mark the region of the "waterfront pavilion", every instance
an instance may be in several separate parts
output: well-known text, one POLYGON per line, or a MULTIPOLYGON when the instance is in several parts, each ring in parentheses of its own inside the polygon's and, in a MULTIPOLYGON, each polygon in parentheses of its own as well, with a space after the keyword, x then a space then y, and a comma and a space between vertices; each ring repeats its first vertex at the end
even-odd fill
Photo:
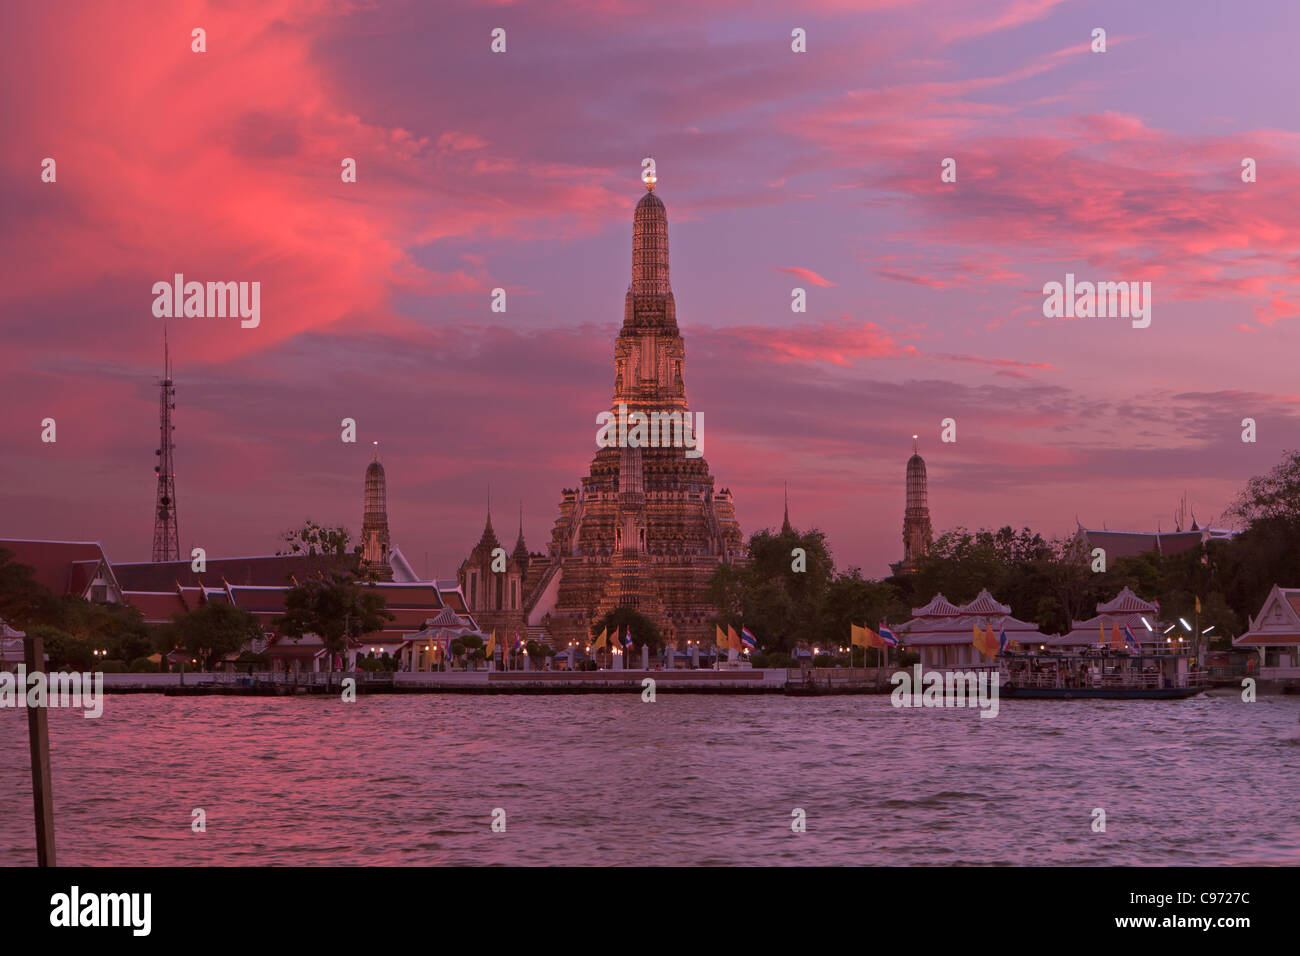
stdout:
POLYGON ((1260 680, 1289 680, 1300 679, 1300 588, 1282 588, 1275 584, 1267 595, 1258 615, 1250 619, 1249 629, 1232 641, 1235 647, 1256 653, 1260 680))
POLYGON ((1163 634, 1169 624, 1159 619, 1160 610, 1158 602, 1149 602, 1139 598, 1129 587, 1125 587, 1110 601, 1096 605, 1097 615, 1084 620, 1071 622, 1071 630, 1064 634, 1048 636, 1044 642, 1049 650, 1076 654, 1088 649, 1111 646, 1113 627, 1118 626, 1122 637, 1125 626, 1130 629, 1143 652, 1148 654, 1168 649, 1169 639, 1163 634))
POLYGON ((976 626, 982 631, 988 625, 996 638, 1003 629, 1009 640, 1025 649, 1036 649, 1048 639, 1034 625, 1011 616, 1011 607, 998 602, 987 589, 982 589, 975 599, 965 605, 955 606, 942 593, 938 594, 924 607, 912 609, 913 619, 892 629, 899 637, 903 646, 918 652, 923 670, 940 669, 994 667, 997 662, 975 648, 972 639, 976 626))

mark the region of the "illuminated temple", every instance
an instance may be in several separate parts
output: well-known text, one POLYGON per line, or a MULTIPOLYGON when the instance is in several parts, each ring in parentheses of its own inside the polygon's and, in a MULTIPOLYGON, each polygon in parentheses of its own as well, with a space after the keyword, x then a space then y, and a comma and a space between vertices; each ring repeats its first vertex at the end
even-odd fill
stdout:
MULTIPOLYGON (((458 575, 479 626, 521 630, 531 637, 545 637, 557 648, 589 639, 591 625, 617 606, 629 606, 654 621, 665 639, 678 644, 690 639, 712 641, 716 608, 709 601, 709 582, 719 565, 741 560, 743 542, 730 490, 718 489, 700 448, 627 445, 599 448, 578 488, 562 490, 559 513, 545 554, 528 554, 521 535, 513 554, 492 567, 490 526, 458 575), (523 578, 518 589, 503 579, 517 576, 523 578)), ((670 282, 666 208, 649 181, 634 214, 632 281, 626 294, 623 324, 615 344, 612 417, 690 415, 684 379, 685 347, 678 328, 670 282)))

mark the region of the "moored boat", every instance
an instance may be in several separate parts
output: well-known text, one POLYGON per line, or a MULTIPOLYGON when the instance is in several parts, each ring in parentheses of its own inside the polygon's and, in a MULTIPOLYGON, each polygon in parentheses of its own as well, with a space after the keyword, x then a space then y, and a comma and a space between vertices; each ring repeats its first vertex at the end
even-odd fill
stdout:
POLYGON ((1182 699, 1202 693, 1208 685, 1206 672, 1193 670, 1191 655, 1177 652, 1132 653, 1100 651, 1079 654, 1021 653, 1003 653, 999 658, 1001 681, 999 692, 1003 697, 1025 699, 1182 699))

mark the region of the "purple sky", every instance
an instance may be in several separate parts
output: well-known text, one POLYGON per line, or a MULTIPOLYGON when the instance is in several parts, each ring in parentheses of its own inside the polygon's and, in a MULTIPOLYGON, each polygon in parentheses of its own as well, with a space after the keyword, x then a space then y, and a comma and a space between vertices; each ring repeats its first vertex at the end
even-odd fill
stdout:
POLYGON ((219 555, 273 552, 277 533, 309 517, 360 531, 362 476, 373 439, 382 441, 393 539, 420 570, 449 576, 479 536, 490 481, 498 532, 512 541, 520 498, 530 548, 545 547, 562 489, 585 473, 613 384, 612 353, 631 267, 631 219, 643 156, 654 156, 669 217, 673 276, 691 405, 706 416, 705 453, 720 486, 733 489, 745 533, 779 523, 786 479, 794 524, 825 529, 838 562, 878 576, 900 557, 904 466, 917 432, 928 464, 934 527, 1027 524, 1053 535, 1084 525, 1167 530, 1184 489, 1199 519, 1215 519, 1245 482, 1299 443, 1300 164, 1294 3, 1003 1, 740 3, 365 4, 323 0, 211 4, 5 4, 0 12, 5 133, 1 162, 0 535, 102 540, 114 561, 149 557, 163 321, 152 315, 152 284, 180 272, 192 279, 262 282, 261 326, 213 317, 169 321, 178 395, 176 454, 181 546, 219 555), (1135 330, 1126 319, 1044 319, 1042 285, 1065 277, 1152 282, 1152 326, 1135 330), (358 444, 339 442, 342 417, 358 420, 358 444), (808 313, 790 312, 792 287, 808 289, 808 313), (942 158, 957 158, 958 183, 940 183, 942 158), (957 419, 957 443, 939 443, 942 418, 957 419), (490 312, 490 289, 507 289, 508 312, 490 312), (340 182, 341 158, 357 159, 358 182, 340 182), (1107 53, 1088 50, 1094 26, 1107 29, 1107 53), (58 443, 40 442, 42 418, 56 418, 58 443), (507 53, 489 52, 492 28, 507 30, 507 53), (1241 182, 1242 157, 1258 161, 1258 183, 1241 182), (1240 442, 1245 416, 1258 421, 1258 444, 1240 442), (192 28, 207 29, 207 53, 190 52, 192 28), (808 53, 790 51, 792 28, 807 30, 808 53), (40 182, 42 158, 57 160, 57 183, 40 182))

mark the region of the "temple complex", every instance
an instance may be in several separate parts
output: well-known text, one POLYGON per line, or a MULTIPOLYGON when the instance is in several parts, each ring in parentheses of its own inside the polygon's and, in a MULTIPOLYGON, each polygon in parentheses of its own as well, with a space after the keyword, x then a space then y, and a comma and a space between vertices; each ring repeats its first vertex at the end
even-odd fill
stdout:
POLYGON ((712 640, 715 608, 709 601, 709 582, 719 565, 742 560, 743 542, 730 490, 717 489, 702 450, 702 422, 693 429, 685 388, 685 348, 678 327, 670 281, 666 207, 650 182, 634 213, 632 280, 625 297, 624 320, 614 348, 614 386, 609 416, 621 426, 640 421, 663 422, 660 434, 651 423, 651 441, 626 440, 623 426, 617 444, 601 444, 578 488, 564 489, 546 554, 528 555, 521 533, 514 552, 494 570, 488 558, 497 544, 489 521, 482 540, 460 570, 459 580, 482 627, 493 619, 483 611, 510 610, 512 581, 517 573, 524 593, 515 619, 529 637, 545 637, 556 647, 589 640, 591 625, 616 607, 630 607, 654 621, 666 641, 712 640))

